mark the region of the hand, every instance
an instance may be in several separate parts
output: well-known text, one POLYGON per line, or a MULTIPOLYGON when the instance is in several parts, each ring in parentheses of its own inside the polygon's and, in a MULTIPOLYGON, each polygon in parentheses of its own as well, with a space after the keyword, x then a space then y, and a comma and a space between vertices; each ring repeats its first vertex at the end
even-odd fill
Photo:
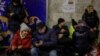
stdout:
POLYGON ((43 41, 41 39, 39 43, 41 45, 43 45, 43 41))
POLYGON ((17 48, 14 46, 12 46, 12 50, 15 50, 17 48))
POLYGON ((62 34, 64 31, 65 33, 65 29, 61 29, 62 34))
POLYGON ((63 36, 63 34, 59 34, 58 37, 60 40, 63 36))
POLYGON ((33 48, 33 45, 31 45, 31 48, 33 48))
POLYGON ((95 30, 91 29, 89 30, 92 32, 95 30))
POLYGON ((21 49, 22 47, 22 45, 18 46, 18 49, 21 49))
POLYGON ((10 16, 14 15, 14 13, 10 13, 10 16))
POLYGON ((34 44, 38 47, 42 45, 43 45, 43 41, 40 40, 37 44, 37 42, 34 44))
POLYGON ((97 30, 97 28, 95 27, 92 29, 97 30))
POLYGON ((40 46, 39 43, 35 43, 35 46, 38 47, 40 46))

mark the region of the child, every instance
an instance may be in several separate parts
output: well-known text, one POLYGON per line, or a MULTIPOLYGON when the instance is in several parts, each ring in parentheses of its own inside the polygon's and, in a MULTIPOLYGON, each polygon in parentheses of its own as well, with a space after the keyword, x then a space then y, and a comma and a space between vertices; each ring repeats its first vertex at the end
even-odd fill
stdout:
POLYGON ((28 51, 29 51, 32 45, 31 43, 32 37, 30 33, 30 28, 24 23, 23 22, 20 26, 20 30, 19 30, 15 33, 13 38, 11 42, 10 48, 8 50, 7 55, 10 56, 11 56, 16 52, 22 56, 30 56, 28 51))

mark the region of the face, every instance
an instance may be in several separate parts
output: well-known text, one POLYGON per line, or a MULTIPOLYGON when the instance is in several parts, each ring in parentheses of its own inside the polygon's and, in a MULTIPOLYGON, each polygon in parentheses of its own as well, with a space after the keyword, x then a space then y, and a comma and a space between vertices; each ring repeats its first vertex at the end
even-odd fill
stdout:
POLYGON ((28 30, 24 30, 21 32, 22 36, 26 36, 30 33, 29 32, 28 30))
POLYGON ((62 26, 64 26, 65 22, 63 22, 59 24, 62 26))
POLYGON ((93 12, 93 10, 94 10, 92 6, 91 7, 87 7, 89 8, 87 9, 89 13, 93 12))
POLYGON ((39 29, 39 33, 44 33, 46 31, 46 27, 45 26, 41 29, 39 29))

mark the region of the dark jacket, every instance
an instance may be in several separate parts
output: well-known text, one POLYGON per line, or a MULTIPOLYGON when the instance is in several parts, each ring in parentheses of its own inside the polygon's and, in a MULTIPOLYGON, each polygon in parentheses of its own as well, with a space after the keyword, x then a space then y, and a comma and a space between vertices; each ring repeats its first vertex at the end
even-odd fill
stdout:
POLYGON ((90 29, 84 26, 79 26, 75 28, 75 32, 73 34, 73 41, 74 47, 82 49, 80 48, 84 48, 89 47, 90 43, 90 39, 91 41, 90 37, 91 38, 89 34, 90 31, 88 30, 90 29))
POLYGON ((99 25, 99 19, 96 11, 95 10, 91 13, 88 13, 86 9, 85 12, 82 17, 82 18, 90 28, 98 27, 99 25))
POLYGON ((21 5, 15 5, 17 6, 13 5, 13 3, 12 3, 8 5, 6 9, 6 15, 9 19, 10 23, 12 21, 16 22, 21 23, 26 16, 25 10, 23 6, 21 5), (10 17, 10 13, 15 13, 11 16, 10 17))
POLYGON ((15 5, 17 6, 13 5, 13 3, 12 3, 8 5, 6 9, 6 15, 4 15, 10 19, 8 19, 9 27, 8 26, 9 30, 13 31, 11 32, 15 32, 21 27, 19 25, 21 24, 26 16, 25 10, 22 5, 15 5), (11 17, 10 13, 14 13, 11 17))
POLYGON ((54 25, 56 26, 53 26, 53 28, 56 32, 57 38, 57 44, 60 45, 66 45, 67 42, 69 42, 69 31, 67 26, 64 26, 61 28, 60 29, 58 25, 54 25), (60 34, 64 34, 62 38, 60 39, 58 39, 58 35, 60 34), (65 29, 66 31, 62 33, 61 31, 60 33, 61 29, 65 29))
POLYGON ((35 47, 34 43, 39 41, 42 40, 43 41, 43 45, 38 48, 44 47, 42 48, 46 47, 44 48, 49 48, 49 49, 53 47, 53 49, 55 45, 56 47, 56 43, 57 41, 55 31, 51 29, 47 28, 46 27, 46 32, 41 34, 42 33, 37 32, 33 33, 33 37, 32 42, 33 40, 33 44, 35 47))

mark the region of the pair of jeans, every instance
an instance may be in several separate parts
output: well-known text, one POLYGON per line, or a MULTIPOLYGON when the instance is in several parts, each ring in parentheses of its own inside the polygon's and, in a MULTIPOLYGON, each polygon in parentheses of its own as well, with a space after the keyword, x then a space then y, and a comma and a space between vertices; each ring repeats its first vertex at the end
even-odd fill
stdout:
MULTIPOLYGON (((39 48, 37 48, 33 47, 31 50, 31 56, 39 56, 39 48)), ((49 52, 49 56, 57 56, 57 51, 55 50, 50 50, 49 52)))

